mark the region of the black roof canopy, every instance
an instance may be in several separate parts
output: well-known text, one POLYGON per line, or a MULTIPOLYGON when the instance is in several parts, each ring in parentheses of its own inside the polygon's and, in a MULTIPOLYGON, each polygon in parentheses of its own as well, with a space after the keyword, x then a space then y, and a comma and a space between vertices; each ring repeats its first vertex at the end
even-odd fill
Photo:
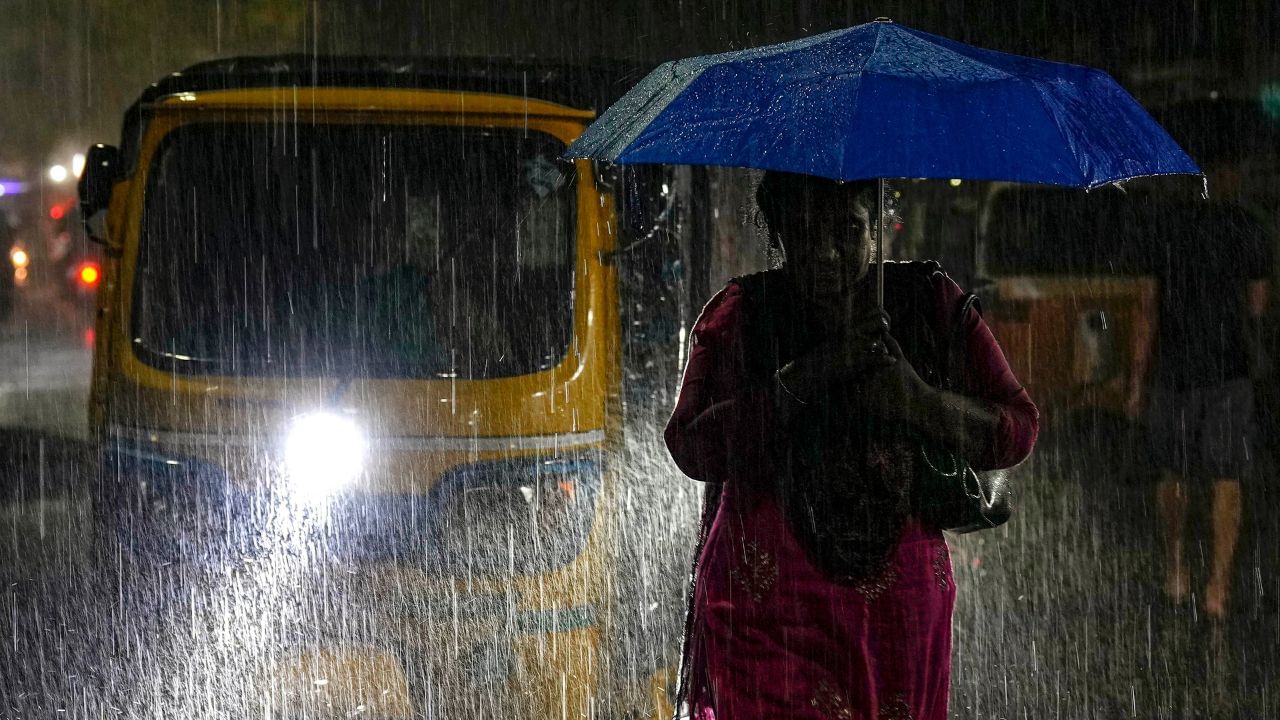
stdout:
POLYGON ((599 113, 637 83, 649 68, 630 62, 606 59, 582 61, 480 57, 376 57, 292 54, 286 55, 233 57, 202 62, 168 76, 149 86, 126 113, 121 146, 127 151, 137 146, 144 106, 166 96, 186 92, 283 87, 389 88, 492 93, 532 98, 599 113))
POLYGON ((293 55, 233 57, 202 62, 166 77, 147 88, 137 102, 146 103, 173 93, 231 89, 278 87, 357 87, 423 89, 481 92, 527 96, 576 108, 601 111, 639 81, 645 69, 632 63, 613 60, 599 60, 576 63, 555 60, 513 59, 482 57, 390 57, 293 55))

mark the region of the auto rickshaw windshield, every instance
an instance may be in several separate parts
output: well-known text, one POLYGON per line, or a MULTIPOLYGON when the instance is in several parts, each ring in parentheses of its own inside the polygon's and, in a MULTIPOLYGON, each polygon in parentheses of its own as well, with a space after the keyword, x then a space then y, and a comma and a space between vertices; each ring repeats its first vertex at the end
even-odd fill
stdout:
POLYGON ((255 376, 506 377, 553 368, 566 354, 572 330, 575 215, 573 167, 558 159, 564 144, 551 136, 524 129, 400 125, 221 122, 183 125, 165 136, 151 164, 133 294, 132 337, 138 357, 157 367, 188 373, 255 376))

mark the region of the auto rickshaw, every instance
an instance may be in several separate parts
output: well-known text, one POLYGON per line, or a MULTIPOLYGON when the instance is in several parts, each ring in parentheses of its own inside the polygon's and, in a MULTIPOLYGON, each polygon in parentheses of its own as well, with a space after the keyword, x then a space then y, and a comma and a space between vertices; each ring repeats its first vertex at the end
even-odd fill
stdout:
POLYGON ((561 152, 635 75, 623 66, 442 59, 383 60, 288 56, 214 61, 189 68, 152 85, 126 113, 121 144, 91 148, 80 190, 89 233, 106 246, 96 325, 90 415, 103 466, 94 512, 115 566, 137 568, 217 566, 226 610, 235 596, 294 610, 232 643, 262 649, 237 669, 254 680, 245 694, 283 714, 296 708, 391 717, 668 717, 667 686, 679 632, 649 627, 671 652, 614 661, 633 601, 623 548, 624 472, 638 463, 627 433, 642 379, 623 370, 630 358, 673 358, 666 382, 674 384, 689 302, 676 299, 684 252, 662 260, 665 229, 636 220, 634 209, 675 192, 664 184, 560 159, 561 152), (656 271, 618 277, 623 258, 646 254, 656 271), (620 298, 620 286, 651 280, 646 303, 620 298))

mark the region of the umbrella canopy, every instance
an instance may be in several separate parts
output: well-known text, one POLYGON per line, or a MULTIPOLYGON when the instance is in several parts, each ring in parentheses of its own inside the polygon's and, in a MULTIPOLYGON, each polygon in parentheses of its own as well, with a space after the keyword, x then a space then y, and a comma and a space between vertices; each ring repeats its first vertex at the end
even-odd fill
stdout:
POLYGON ((1089 188, 1139 176, 1201 173, 1198 167, 1126 90, 1103 71, 980 49, 883 20, 782 44, 667 62, 653 71, 587 129, 565 154, 623 163, 702 164, 778 170, 845 180, 893 177, 998 180, 1089 188))

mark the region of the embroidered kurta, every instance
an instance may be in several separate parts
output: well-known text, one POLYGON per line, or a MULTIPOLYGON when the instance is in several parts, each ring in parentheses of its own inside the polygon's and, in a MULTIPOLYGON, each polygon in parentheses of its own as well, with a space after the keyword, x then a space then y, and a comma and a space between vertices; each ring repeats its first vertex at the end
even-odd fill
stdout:
MULTIPOLYGON (((771 475, 781 468, 776 453, 775 385, 750 377, 745 344, 746 300, 742 286, 732 282, 709 302, 694 329, 692 348, 676 408, 666 430, 667 447, 683 472, 694 479, 718 484, 719 495, 696 568, 685 662, 687 703, 695 720, 810 719, 867 720, 945 720, 947 713, 950 671, 951 617, 956 593, 947 546, 941 532, 908 518, 885 570, 852 585, 834 583, 810 562, 772 493, 771 475)), ((959 336, 966 359, 959 378, 963 393, 991 401, 999 410, 998 432, 968 462, 979 470, 1013 466, 1029 455, 1038 431, 1038 411, 1014 376, 992 334, 976 311, 962 321, 959 336)), ((932 284, 940 328, 964 293, 941 273, 932 284)), ((886 293, 915 292, 899 272, 888 272, 886 293)))

